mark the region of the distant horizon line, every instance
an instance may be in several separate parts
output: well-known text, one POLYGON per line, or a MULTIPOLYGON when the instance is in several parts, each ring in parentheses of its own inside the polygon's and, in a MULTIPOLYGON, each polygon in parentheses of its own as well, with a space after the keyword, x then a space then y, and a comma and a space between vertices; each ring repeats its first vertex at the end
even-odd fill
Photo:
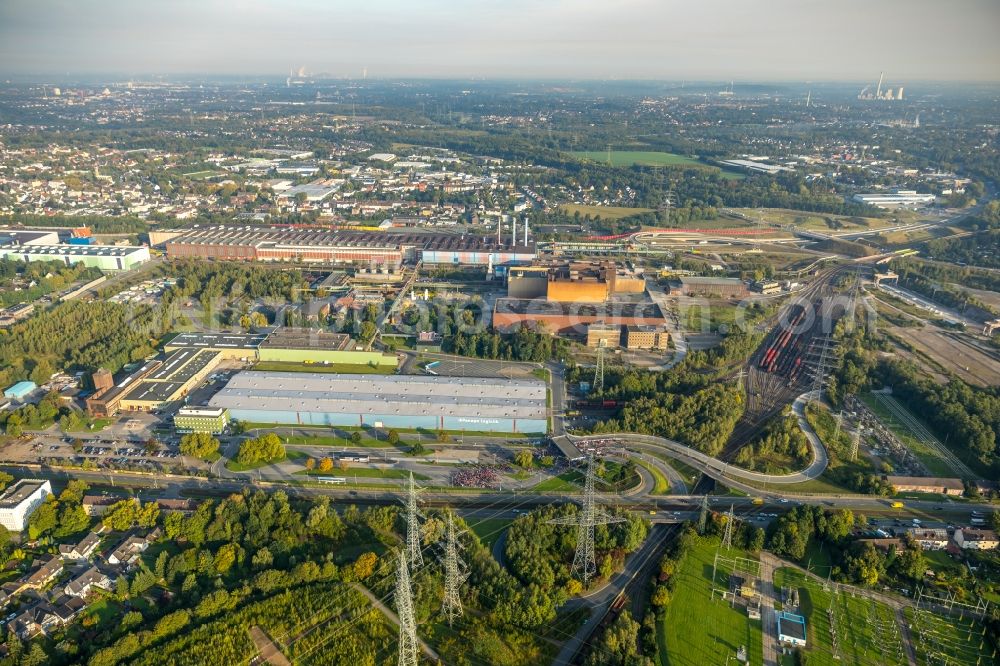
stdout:
MULTIPOLYGON (((779 84, 853 85, 869 83, 868 78, 772 78, 695 77, 691 78, 623 77, 603 77, 595 78, 556 76, 534 77, 512 76, 354 76, 323 73, 301 76, 291 76, 274 73, 139 73, 111 72, 76 73, 41 73, 5 72, 0 70, 4 82, 48 83, 54 81, 100 80, 110 83, 160 83, 170 81, 232 81, 283 82, 290 78, 294 81, 313 82, 401 82, 512 83, 574 83, 578 84, 613 83, 692 85, 708 84, 715 85, 756 85, 779 84)), ((1000 79, 913 79, 900 77, 902 86, 931 84, 936 85, 1000 85, 1000 79)))

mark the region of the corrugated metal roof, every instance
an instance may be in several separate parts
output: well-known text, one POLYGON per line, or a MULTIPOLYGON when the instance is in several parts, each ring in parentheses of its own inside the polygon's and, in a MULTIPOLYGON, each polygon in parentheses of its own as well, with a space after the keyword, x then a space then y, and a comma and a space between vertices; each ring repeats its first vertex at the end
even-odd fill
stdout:
POLYGON ((396 375, 347 375, 343 374, 247 371, 236 374, 226 386, 209 401, 210 406, 238 409, 364 414, 468 416, 543 419, 547 416, 545 383, 539 380, 396 375))

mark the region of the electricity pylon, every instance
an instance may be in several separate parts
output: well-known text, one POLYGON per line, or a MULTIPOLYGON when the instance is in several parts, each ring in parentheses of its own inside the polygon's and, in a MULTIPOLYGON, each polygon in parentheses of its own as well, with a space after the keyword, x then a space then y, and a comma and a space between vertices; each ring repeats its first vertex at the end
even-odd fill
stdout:
POLYGON ((709 509, 708 495, 703 495, 698 523, 698 534, 704 535, 707 525, 707 521, 709 509))
POLYGON ((861 425, 859 422, 852 438, 852 442, 849 459, 853 462, 857 460, 859 452, 859 447, 861 436, 861 425))
POLYGON ((460 588, 468 576, 460 559, 458 553, 459 546, 452 512, 449 512, 446 535, 445 551, 443 559, 444 577, 444 591, 442 607, 442 612, 451 628, 454 619, 463 615, 463 609, 459 593, 460 588))
POLYGON ((624 522, 625 518, 617 516, 610 516, 595 504, 595 474, 593 453, 588 458, 584 489, 584 495, 581 508, 575 516, 570 516, 549 520, 550 524, 567 525, 577 525, 577 545, 572 568, 574 573, 579 572, 585 587, 589 582, 590 577, 596 572, 596 564, 594 538, 594 529, 596 525, 624 522))
POLYGON ((726 515, 726 524, 720 548, 730 549, 732 547, 733 529, 733 525, 735 521, 734 512, 734 505, 731 504, 731 507, 729 511, 726 515))
POLYGON ((418 666, 419 660, 419 649, 416 632, 416 624, 412 600, 412 592, 406 551, 401 548, 398 552, 398 563, 395 596, 395 602, 399 623, 399 639, 398 666, 418 666))
POLYGON ((405 503, 407 528, 406 541, 406 550, 411 566, 421 566, 423 562, 421 550, 421 533, 419 520, 420 514, 417 507, 417 500, 418 490, 411 470, 409 477, 408 490, 405 503))
POLYGON ((676 206, 677 199, 672 190, 673 189, 668 189, 664 196, 663 201, 657 209, 664 214, 664 226, 669 227, 670 221, 670 213, 672 208, 676 206))
POLYGON ((594 380, 591 389, 592 393, 597 393, 603 390, 604 380, 605 361, 604 356, 606 340, 601 339, 597 349, 597 357, 594 380))

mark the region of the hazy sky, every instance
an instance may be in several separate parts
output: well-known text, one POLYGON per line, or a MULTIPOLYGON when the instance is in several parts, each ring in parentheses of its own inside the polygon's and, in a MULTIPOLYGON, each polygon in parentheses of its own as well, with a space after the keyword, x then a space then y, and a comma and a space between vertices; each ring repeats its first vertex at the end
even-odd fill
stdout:
POLYGON ((890 80, 1000 80, 1000 0, 365 0, 0 0, 0 73, 62 75, 175 73, 281 75, 292 65, 339 76, 358 76, 366 66, 370 77, 641 78, 653 79, 870 80, 884 70, 890 80))

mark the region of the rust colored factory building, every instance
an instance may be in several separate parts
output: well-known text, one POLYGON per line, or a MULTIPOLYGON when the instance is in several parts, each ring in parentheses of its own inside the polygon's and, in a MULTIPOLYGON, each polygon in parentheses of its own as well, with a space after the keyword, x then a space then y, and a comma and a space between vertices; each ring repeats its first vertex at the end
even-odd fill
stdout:
POLYGON ((599 303, 607 300, 616 294, 642 294, 645 289, 645 281, 642 276, 617 265, 612 261, 549 263, 510 268, 508 272, 508 298, 545 298, 549 301, 577 303, 599 303))
POLYGON ((586 337, 588 326, 599 322, 611 326, 633 325, 646 326, 661 326, 665 324, 665 318, 657 305, 651 302, 641 303, 612 302, 606 303, 564 303, 534 299, 518 299, 505 298, 497 300, 494 308, 492 324, 495 330, 507 332, 525 325, 532 327, 542 326, 552 333, 586 337))

